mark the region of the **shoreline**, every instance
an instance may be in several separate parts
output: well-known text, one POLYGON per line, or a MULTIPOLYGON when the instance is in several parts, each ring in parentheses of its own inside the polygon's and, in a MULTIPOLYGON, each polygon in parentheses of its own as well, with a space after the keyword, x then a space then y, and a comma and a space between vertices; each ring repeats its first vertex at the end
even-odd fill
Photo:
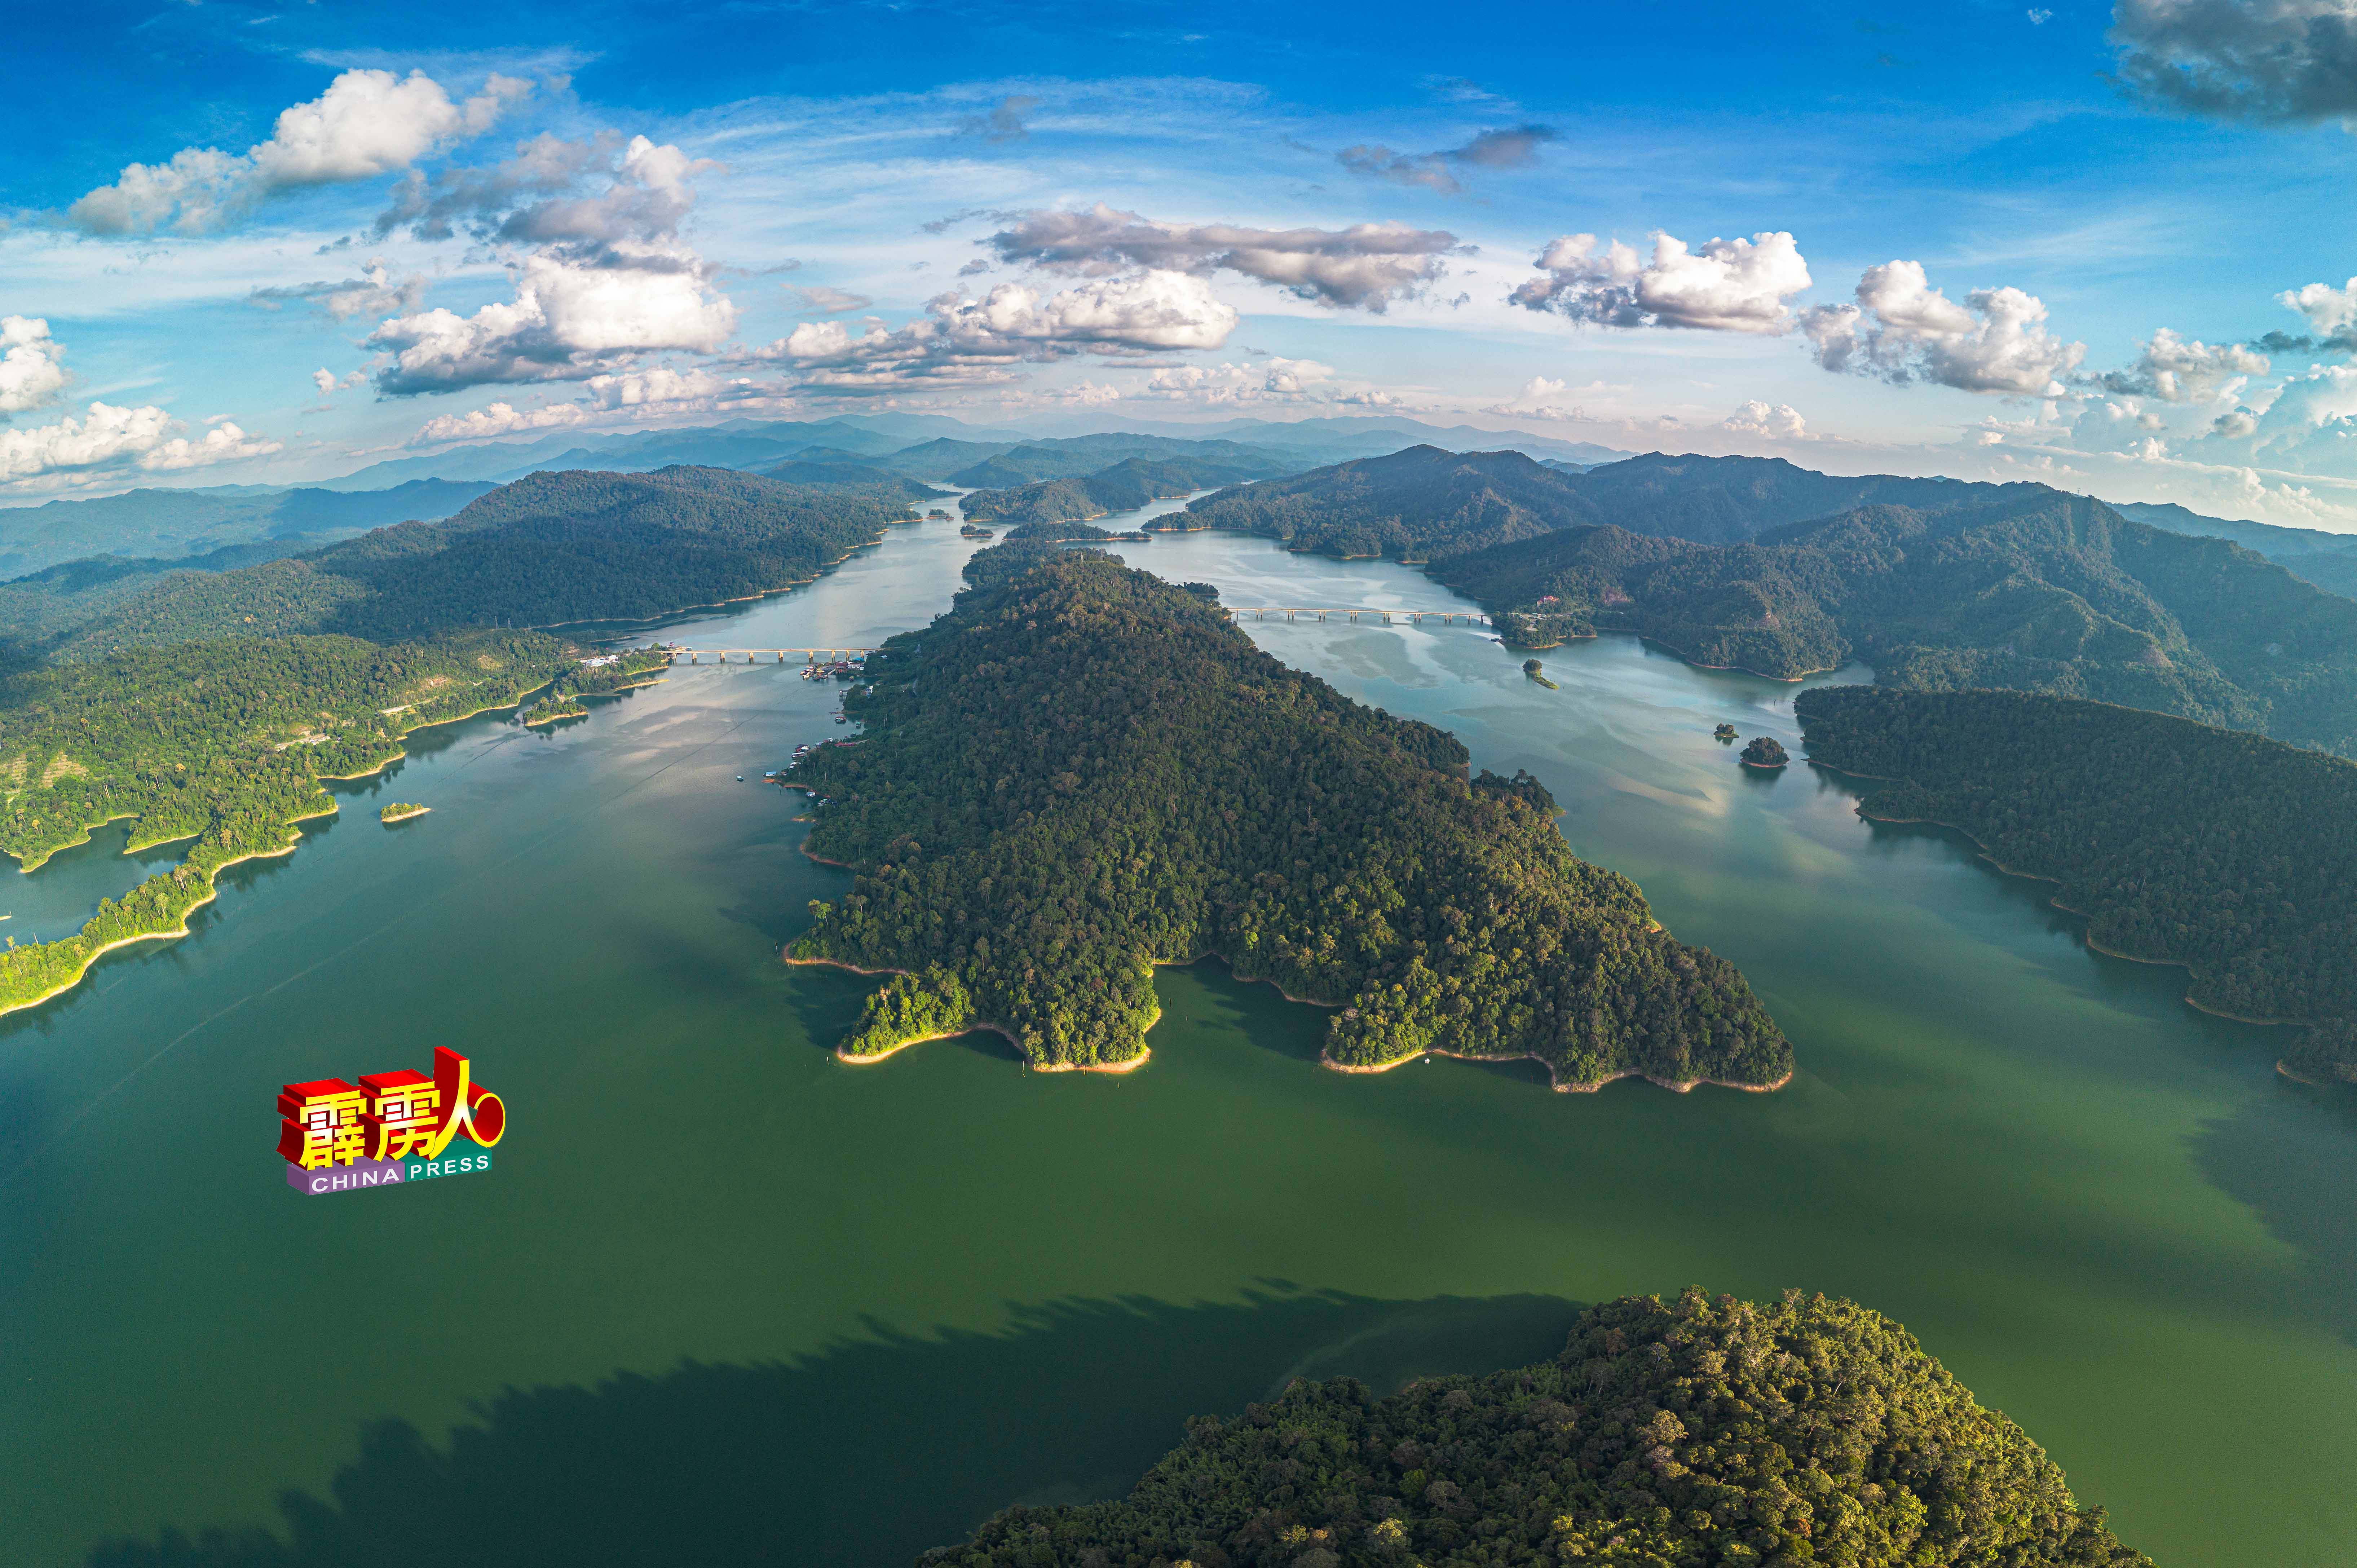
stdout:
MULTIPOLYGON (((877 1053, 850 1054, 839 1044, 829 1053, 846 1065, 867 1066, 880 1063, 915 1045, 980 1032, 996 1033, 1021 1051, 1021 1042, 1011 1031, 997 1024, 978 1020, 961 1029, 930 1034, 897 1043, 877 1053)), ((1120 1075, 1142 1067, 1151 1056, 1150 1049, 1142 1047, 1138 1056, 1113 1064, 1033 1063, 1027 1058, 1021 1065, 1026 1070, 1045 1073, 1078 1071, 1120 1075)), ((869 969, 836 959, 802 957, 781 952, 781 961, 788 965, 830 967, 866 976, 909 975, 913 972, 893 967, 869 969)), ((1158 1006, 1147 1028, 1158 1022, 1162 1013, 1158 1006)))
POLYGON ((1357 1065, 1337 1062, 1322 1047, 1318 1059, 1320 1067, 1340 1073, 1357 1075, 1383 1074, 1424 1058, 1436 1057, 1466 1061, 1497 1063, 1525 1060, 1537 1061, 1547 1072, 1552 1090, 1558 1093, 1597 1092, 1610 1083, 1636 1077, 1669 1091, 1684 1094, 1704 1085, 1756 1093, 1769 1093, 1780 1090, 1791 1082, 1798 1069, 1789 1070, 1781 1077, 1767 1084, 1744 1083, 1702 1077, 1685 1080, 1663 1079, 1637 1069, 1625 1069, 1593 1082, 1566 1083, 1558 1078, 1552 1064, 1532 1052, 1505 1056, 1480 1056, 1432 1047, 1381 1064, 1357 1065))
MULTIPOLYGON (((205 893, 182 911, 174 929, 127 935, 102 945, 90 952, 76 972, 42 994, 24 1001, 0 1002, 0 1015, 37 1006, 78 986, 96 962, 108 952, 145 941, 178 940, 190 935, 188 917, 219 897, 219 874, 244 861, 289 855, 299 846, 301 835, 296 832, 285 845, 275 849, 256 850, 222 862, 208 876, 205 893)), ((328 809, 291 820, 296 822, 336 814, 339 809, 331 801, 328 809)), ((35 947, 55 945, 42 942, 35 947)))
MULTIPOLYGON (((2159 967, 2178 967, 2187 970, 2189 991, 2179 999, 2187 1005, 2208 1015, 2250 1026, 2268 1027, 2314 1027, 2322 1021, 2287 1017, 2264 1017, 2236 1014, 2203 1003, 2190 993, 2190 986, 2199 982, 2190 961, 2164 957, 2147 957, 2110 948, 2092 935, 2092 924, 2100 917, 2063 903, 2058 893, 2047 897, 2047 905, 2085 921, 2079 935, 2083 944, 2093 951, 2121 961, 2159 967)), ((1863 799, 1853 809, 1862 820, 1891 825, 1929 825, 1962 835, 1975 849, 1976 856, 2005 875, 2048 883, 2059 889, 2068 885, 2063 878, 2011 866, 1997 859, 1979 839, 1960 825, 1933 819, 1877 816, 1867 811, 1863 799)), ((1848 774, 1853 778, 1883 779, 1887 776, 1848 774)))

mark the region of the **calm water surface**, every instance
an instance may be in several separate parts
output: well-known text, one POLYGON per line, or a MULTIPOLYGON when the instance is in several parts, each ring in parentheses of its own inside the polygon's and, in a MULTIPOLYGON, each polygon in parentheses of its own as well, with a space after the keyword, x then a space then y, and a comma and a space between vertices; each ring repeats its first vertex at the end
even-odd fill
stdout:
MULTIPOLYGON (((1549 692, 1478 630, 1263 621, 1254 636, 1359 699, 1454 729, 1483 766, 1542 777, 1582 854, 1635 875, 1671 929, 1738 961, 1796 1043, 1802 1073, 1784 1093, 1547 1092, 1524 1070, 1447 1062, 1349 1079, 1314 1066, 1322 1016, 1208 965, 1164 972, 1151 1066, 1124 1079, 1025 1074, 985 1036, 847 1069, 826 1052, 857 1011, 863 982, 776 962, 776 950, 845 879, 800 855, 799 800, 756 781, 801 741, 828 738, 840 688, 772 668, 687 669, 546 734, 491 714, 427 733, 287 858, 238 867, 187 940, 114 954, 77 992, 0 1026, 0 1560, 72 1565, 111 1538, 345 1525, 372 1542, 414 1539, 488 1564, 903 1563, 1005 1502, 1108 1496, 1176 1440, 1183 1415, 1237 1407, 1301 1371, 1398 1380, 1551 1354, 1579 1302, 1687 1284, 1763 1296, 1791 1285, 1852 1294, 1902 1319, 1986 1401, 2023 1422, 2131 1540, 2168 1563, 2274 1567, 2357 1559, 2357 1169, 2352 1102, 2277 1078, 2269 1035, 2185 1009, 2174 972, 2093 956, 2031 884, 1998 876, 1947 834, 1862 823, 1842 780, 1807 767, 1749 774, 1709 734, 1722 718, 1798 748, 1789 685, 1692 669, 1620 638, 1547 652, 1549 692), (298 1197, 272 1150, 277 1084, 425 1065, 435 1044, 464 1049, 511 1109, 494 1173, 393 1192, 298 1197), (376 806, 421 800, 435 814, 388 831, 376 806)), ((901 531, 806 590, 670 625, 707 646, 872 644, 942 609, 968 548, 940 522, 901 531)), ((1194 534, 1123 549, 1135 564, 1220 585, 1232 603, 1441 607, 1453 601, 1405 568, 1288 555, 1260 541, 1194 534)), ((116 830, 13 886, 17 918, 48 936, 139 875, 116 830)), ((213 1562, 261 1561, 229 1534, 213 1562)))

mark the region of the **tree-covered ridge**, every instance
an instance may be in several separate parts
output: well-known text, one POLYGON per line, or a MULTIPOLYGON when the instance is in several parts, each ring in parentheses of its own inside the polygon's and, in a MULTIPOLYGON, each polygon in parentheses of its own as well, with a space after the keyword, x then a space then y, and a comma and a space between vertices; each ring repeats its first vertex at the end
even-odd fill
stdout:
POLYGON ((2321 1024, 2300 1050, 2343 1078, 2357 1075, 2357 764, 2258 737, 2135 709, 2003 691, 1922 693, 1850 685, 1805 691, 1796 703, 1813 761, 1888 782, 1862 801, 1860 812, 1878 820, 1942 822, 1968 832, 2004 867, 2059 881, 2057 903, 2090 917, 2089 938, 2112 952, 2189 966, 2190 1001, 2232 1015, 2321 1024))
POLYGON ((2149 1568, 2149 1561, 2115 1538, 2101 1509, 2082 1508, 2059 1468, 2018 1424, 1986 1408, 1901 1326, 1851 1302, 1792 1293, 1769 1307, 1689 1289, 1674 1302, 1631 1296, 1587 1310, 1555 1359, 1489 1376, 1424 1379, 1382 1400, 1355 1380, 1301 1381, 1232 1420, 1190 1420, 1187 1439, 1120 1500, 1073 1507, 1016 1507, 986 1522, 969 1543, 925 1553, 923 1568, 1543 1568, 1591 1563, 1620 1568, 2149 1568))
POLYGON ((1565 1087, 1589 1087, 1620 1074, 1771 1086, 1790 1074, 1792 1049, 1730 963, 1662 932, 1632 882, 1577 859, 1529 789, 1512 780, 1467 781, 1465 749, 1445 733, 1360 706, 1262 652, 1210 601, 1092 552, 1059 553, 1006 578, 988 573, 928 630, 896 638, 867 662, 872 691, 845 698, 867 731, 860 745, 813 751, 793 776, 822 799, 807 847, 857 874, 846 897, 820 906, 794 956, 956 977, 978 1021, 1004 1029, 1036 1066, 1110 1066, 1136 1059, 1156 1013, 1151 965, 1213 954, 1298 996, 1347 1006, 1329 1026, 1328 1058, 1344 1067, 1383 1067, 1432 1049, 1485 1058, 1536 1057, 1565 1087))
POLYGON ((893 471, 864 462, 840 461, 816 461, 800 457, 766 470, 763 477, 799 487, 857 492, 888 507, 909 507, 946 497, 951 493, 893 471))
POLYGON ((1022 484, 1015 488, 977 490, 962 502, 965 516, 973 521, 1036 523, 1082 521, 1143 506, 1154 500, 1239 482, 1255 476, 1252 467, 1191 459, 1160 460, 1133 457, 1092 474, 1022 484))
POLYGON ((1298 476, 1222 491, 1190 503, 1185 513, 1156 519, 1148 526, 1157 530, 1225 529, 1273 537, 1296 549, 1353 555, 1436 559, 1598 520, 1576 489, 1579 478, 1551 469, 1515 451, 1457 454, 1420 445, 1385 456, 1353 460, 1298 476))
POLYGON ((1214 469, 1231 476, 1205 483, 1229 483, 1296 471, 1303 465, 1285 454, 1222 439, 1199 440, 1120 433, 1103 434, 982 447, 971 443, 941 440, 876 459, 878 464, 979 489, 1016 488, 1043 480, 1089 476, 1132 458, 1214 469), (958 451, 975 454, 964 466, 944 466, 942 459, 958 451))
MULTIPOLYGON (((191 839, 185 861, 101 908, 74 938, 0 950, 0 1011, 27 1005, 73 983, 106 946, 180 931, 188 910, 210 898, 217 872, 244 857, 282 853, 296 842, 296 822, 336 809, 318 780, 371 772, 399 755, 399 739, 413 729, 508 703, 552 680, 570 691, 578 651, 544 634, 479 632, 384 649, 342 636, 191 644, 21 671, 0 681, 0 846, 29 871, 105 821, 131 817, 129 848, 191 839)), ((606 666, 590 678, 628 681, 664 660, 641 652, 606 666)))
POLYGON ((486 494, 446 521, 388 527, 300 557, 220 574, 178 574, 92 621, 61 645, 62 657, 91 658, 120 650, 211 639, 339 633, 386 643, 475 625, 553 626, 587 620, 639 618, 769 592, 808 579, 909 516, 905 507, 867 491, 803 488, 724 469, 673 467, 645 475, 571 471, 535 474, 486 494))
POLYGON ((2232 542, 2170 533, 2126 520, 2102 503, 2036 487, 1965 487, 2005 494, 1934 512, 1878 505, 1764 533, 1756 542, 1721 546, 1635 536, 1615 528, 1567 529, 1437 563, 1433 575, 1487 605, 1516 637, 1540 646, 1599 628, 1635 630, 1700 661, 1792 678, 1861 657, 1885 683, 1915 689, 2018 688, 2148 708, 2357 756, 2357 602, 2326 594, 2232 542))

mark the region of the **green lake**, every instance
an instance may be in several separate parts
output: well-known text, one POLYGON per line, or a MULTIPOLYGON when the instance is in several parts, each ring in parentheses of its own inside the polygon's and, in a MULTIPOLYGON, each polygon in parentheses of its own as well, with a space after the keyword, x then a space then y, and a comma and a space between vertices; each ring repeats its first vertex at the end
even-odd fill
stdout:
MULTIPOLYGON (((1303 1373, 1399 1381, 1551 1355, 1579 1304, 1634 1292, 1843 1293, 1900 1318, 1986 1402, 2024 1423, 2128 1540, 2167 1564, 2258 1568, 2357 1561, 2357 1100, 2275 1074, 2276 1034, 2190 1011, 2178 972, 2096 956, 2034 883, 1998 875, 1951 833, 1862 822, 1850 785, 1817 768, 1749 773, 1710 733, 1722 719, 1800 749, 1788 684, 1695 669, 1623 637, 1545 652, 1549 691, 1479 628, 1247 619, 1263 646, 1359 699, 1455 730, 1480 766, 1542 778, 1580 853, 1635 876, 1671 930, 1737 961, 1796 1044, 1799 1076, 1773 1096, 1620 1082, 1594 1096, 1550 1094, 1534 1071, 1445 1061, 1350 1078, 1315 1065, 1324 1015, 1208 964, 1163 972, 1151 1063, 1127 1078, 1025 1073, 993 1036, 932 1044, 862 1069, 830 1057, 867 983, 778 961, 778 949, 846 878, 800 855, 802 800, 759 781, 801 742, 831 738, 841 688, 774 667, 689 667, 544 733, 492 714, 428 732, 285 857, 238 866, 187 938, 111 954, 76 991, 0 1025, 0 1560, 44 1566, 157 1561, 106 1543, 224 1531, 195 1564, 273 1563, 254 1530, 360 1543, 318 1560, 541 1568, 633 1564, 902 1564, 1004 1504, 1117 1494, 1202 1411, 1231 1411, 1303 1373), (297 1196, 274 1150, 282 1082, 426 1067, 437 1044, 465 1051, 510 1110, 494 1171, 397 1191, 297 1196), (422 800, 434 814, 386 829, 376 809, 422 800)), ((805 589, 668 623, 663 634, 702 647, 871 645, 943 609, 969 547, 940 521, 900 531, 805 589)), ((1287 554, 1264 541, 1197 533, 1119 549, 1134 564, 1219 585, 1231 605, 1455 606, 1412 569, 1287 554)), ((116 828, 24 881, 5 933, 54 936, 140 875, 116 828)))

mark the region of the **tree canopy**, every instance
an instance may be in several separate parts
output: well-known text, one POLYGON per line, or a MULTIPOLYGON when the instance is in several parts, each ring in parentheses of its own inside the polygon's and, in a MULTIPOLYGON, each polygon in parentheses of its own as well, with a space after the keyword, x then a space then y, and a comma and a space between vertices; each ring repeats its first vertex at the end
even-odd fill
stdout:
POLYGON ((1151 965, 1214 954, 1296 996, 1338 1005, 1325 1049, 1338 1066, 1378 1068, 1433 1048, 1484 1058, 1537 1057, 1568 1088, 1636 1072, 1677 1085, 1707 1079, 1769 1087, 1790 1074, 1792 1048, 1730 963, 1663 933, 1633 883, 1573 855, 1534 779, 1466 779, 1467 752, 1447 733, 1361 706, 1257 650, 1212 602, 1089 551, 1019 555, 1005 575, 984 564, 1016 545, 977 554, 974 587, 928 629, 894 639, 867 660, 871 688, 846 696, 845 709, 867 726, 859 745, 813 750, 792 776, 820 798, 809 851, 855 869, 851 892, 822 905, 794 956, 956 977, 977 1021, 1002 1028, 1037 1066, 1107 1066, 1135 1059, 1156 1013, 1151 965))
POLYGON ((1119 1500, 1079 1506, 1012 1508, 984 1524, 970 1542, 925 1553, 923 1568, 1551 1568, 1566 1563, 1631 1568, 1874 1568, 1900 1564, 2039 1568, 2150 1568, 2149 1560, 2118 1541, 2101 1509, 2082 1507, 2058 1467, 2018 1424, 1986 1408, 1901 1326, 1848 1301, 1788 1292, 1780 1305, 1758 1305, 1690 1288, 1674 1301, 1631 1296, 1587 1310, 1555 1359, 1482 1377, 1425 1378, 1383 1399, 1352 1379, 1299 1381, 1235 1417, 1190 1420, 1186 1439, 1119 1500))
POLYGON ((1878 687, 1838 686, 1803 692, 1796 704, 1813 761, 1883 781, 1858 808, 1871 819, 1946 822, 1974 836, 2001 865, 2060 882, 2057 903, 2088 916, 2091 940, 2130 957, 2187 965, 2191 1001, 2223 1014, 2317 1025, 2286 1058, 2355 1082, 2357 1079, 2357 764, 2252 736, 2125 707, 2012 692, 1904 693, 1878 687))

